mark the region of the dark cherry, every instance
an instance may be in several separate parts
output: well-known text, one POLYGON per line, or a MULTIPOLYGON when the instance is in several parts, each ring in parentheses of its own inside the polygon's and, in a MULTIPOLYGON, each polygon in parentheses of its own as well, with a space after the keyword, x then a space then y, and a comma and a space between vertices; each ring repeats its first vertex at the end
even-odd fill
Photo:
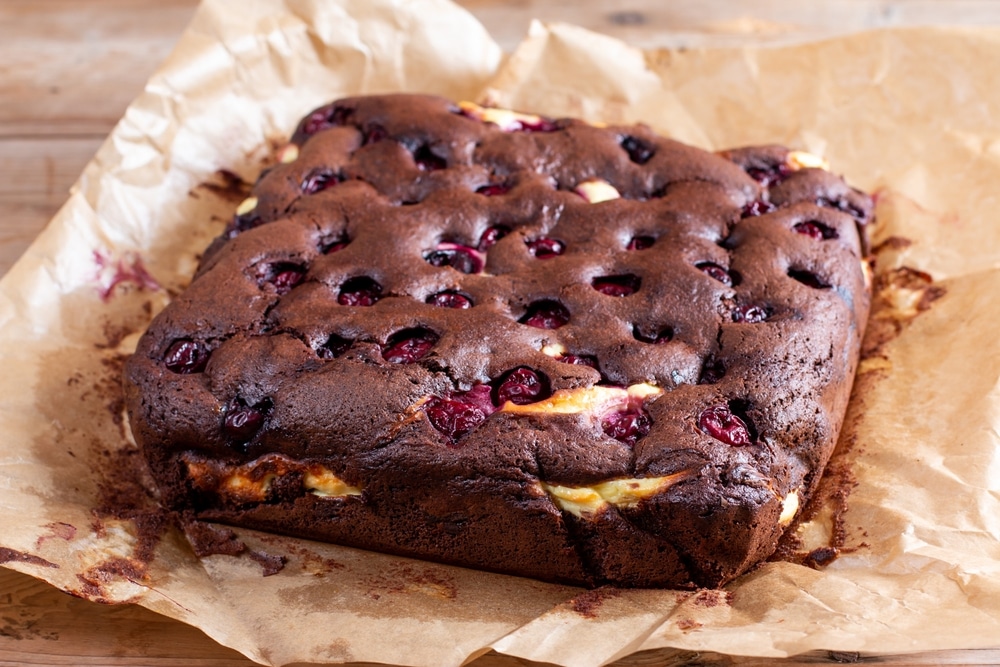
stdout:
POLYGON ((209 359, 210 352, 204 344, 187 339, 180 339, 174 341, 168 348, 164 356, 164 363, 169 371, 180 374, 191 374, 203 371, 209 359))
POLYGON ((655 238, 650 236, 636 236, 629 241, 626 247, 627 250, 643 250, 653 246, 655 242, 655 238))
POLYGON ((451 397, 432 397, 424 404, 423 409, 433 427, 449 437, 453 443, 482 424, 495 409, 490 400, 491 391, 489 385, 477 385, 467 392, 455 394, 451 397))
POLYGON ((585 355, 566 354, 556 357, 556 361, 574 365, 582 365, 597 369, 598 369, 598 361, 595 356, 585 355))
POLYGON ((331 254, 341 250, 348 246, 350 242, 350 238, 345 234, 340 235, 323 241, 320 246, 320 251, 324 254, 331 254))
POLYGON ((327 341, 316 350, 318 356, 325 359, 332 359, 343 355, 351 346, 353 341, 340 336, 336 334, 331 334, 327 341))
POLYGON ((345 281, 341 287, 337 300, 340 305, 353 306, 371 306, 380 299, 382 291, 382 286, 372 279, 366 276, 358 276, 345 281))
POLYGON ((526 241, 527 246, 530 254, 539 259, 547 259, 563 254, 565 250, 565 244, 561 241, 549 238, 541 238, 536 240, 526 241))
POLYGON ((777 183, 783 180, 792 173, 791 167, 783 163, 762 167, 750 167, 745 171, 763 187, 768 187, 777 183))
POLYGON ((697 384, 715 384, 725 376, 726 370, 725 365, 720 361, 712 358, 708 358, 703 365, 699 379, 697 384))
POLYGON ((237 398, 229 403, 226 410, 223 425, 223 432, 230 438, 238 442, 244 443, 253 438, 263 424, 266 416, 272 406, 270 399, 265 399, 252 406, 247 405, 243 398, 237 398))
POLYGON ((282 295, 286 294, 303 281, 306 271, 304 267, 296 264, 285 262, 278 262, 267 266, 263 280, 263 283, 269 283, 274 286, 275 291, 278 295, 282 295))
POLYGON ((721 266, 711 262, 699 262, 694 266, 715 280, 729 286, 733 286, 733 281, 729 272, 721 266))
POLYGON ((475 274, 481 272, 483 268, 483 262, 477 251, 470 247, 447 243, 440 243, 437 249, 426 254, 424 259, 431 265, 437 267, 451 267, 464 274, 475 274))
POLYGON ((389 338, 382 352, 383 358, 392 363, 412 363, 426 356, 439 340, 438 334, 426 328, 412 328, 398 332, 389 338))
POLYGON ((478 246, 479 252, 485 252, 494 245, 501 239, 509 234, 511 230, 507 226, 497 225, 486 229, 481 236, 478 246))
POLYGON ((468 309, 472 307, 473 303, 469 297, 457 291, 444 291, 431 295, 427 298, 426 303, 439 307, 461 309, 468 309))
POLYGON ((797 281, 805 285, 815 289, 826 289, 832 286, 827 283, 814 273, 805 270, 795 269, 789 269, 787 275, 797 281))
POLYGON ((648 344, 664 344, 669 342, 673 339, 674 333, 672 327, 665 327, 658 329, 656 333, 652 335, 647 335, 642 332, 638 326, 633 326, 633 336, 635 339, 648 344))
POLYGON ((505 194, 511 189, 508 185, 500 183, 495 184, 487 184, 476 189, 476 193, 486 196, 497 196, 505 194))
POLYGON ((592 280, 592 287, 596 290, 606 295, 618 297, 625 297, 635 293, 639 288, 642 280, 637 276, 633 274, 624 274, 622 275, 597 277, 592 280))
POLYGON ((715 405, 703 410, 698 419, 698 426, 703 432, 720 441, 733 446, 743 446, 752 444, 752 437, 748 425, 726 405, 715 405))
POLYGON ((447 161, 443 158, 433 153, 430 147, 426 144, 421 146, 414 152, 413 157, 418 168, 423 171, 433 171, 447 169, 447 161))
POLYGON ((378 124, 370 124, 365 129, 363 135, 363 145, 378 143, 388 137, 388 132, 384 127, 378 124))
POLYGON ((631 408, 626 410, 613 413, 605 417, 602 421, 602 430, 609 436, 630 446, 634 446, 637 441, 649 433, 652 422, 648 415, 642 410, 631 408))
POLYGON ((655 148, 647 142, 634 136, 627 135, 621 139, 620 145, 628 154, 631 161, 641 165, 646 164, 655 153, 655 148))
POLYGON ((494 384, 492 397, 494 405, 502 406, 508 401, 518 405, 523 405, 537 402, 549 397, 551 393, 549 380, 544 374, 527 367, 518 367, 500 377, 494 384))
POLYGON ((733 311, 732 316, 733 322, 748 323, 758 323, 767 320, 770 315, 769 308, 754 304, 744 304, 736 307, 733 311))
POLYGON ((339 183, 343 180, 338 174, 329 169, 323 168, 317 168, 309 172, 303 180, 301 184, 301 190, 303 194, 308 195, 314 194, 331 187, 339 183))
POLYGON ((774 211, 777 207, 770 202, 758 199, 751 202, 745 205, 742 212, 742 216, 743 218, 760 216, 774 211))
POLYGON ((341 107, 328 105, 315 110, 306 117, 293 138, 293 142, 301 144, 303 139, 319 132, 333 127, 347 125, 352 112, 348 109, 341 107))
POLYGON ((793 230, 798 233, 805 235, 817 240, 833 239, 838 237, 837 230, 816 221, 804 221, 794 225, 793 230))
POLYGON ((556 329, 569 322, 570 314, 562 304, 551 300, 543 300, 530 304, 525 314, 518 322, 542 329, 556 329))

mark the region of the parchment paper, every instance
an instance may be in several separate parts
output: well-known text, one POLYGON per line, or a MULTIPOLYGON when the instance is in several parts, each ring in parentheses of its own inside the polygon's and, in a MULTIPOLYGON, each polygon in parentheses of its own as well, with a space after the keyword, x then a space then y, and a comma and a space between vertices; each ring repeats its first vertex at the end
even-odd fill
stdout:
POLYGON ((78 595, 107 602, 133 602, 182 620, 261 663, 372 661, 421 666, 458 665, 489 650, 575 667, 607 663, 635 651, 667 646, 755 656, 784 656, 816 648, 883 653, 1000 645, 1000 272, 1000 228, 995 219, 1000 168, 1000 94, 991 65, 1000 61, 1000 30, 921 30, 870 33, 802 46, 646 53, 575 27, 538 25, 502 68, 497 47, 470 15, 442 0, 243 0, 206 0, 177 47, 88 167, 67 203, 0 286, 0 562, 78 595), (392 90, 428 91, 456 98, 479 98, 552 115, 568 114, 609 121, 644 121, 668 135, 708 148, 775 141, 823 154, 851 183, 878 194, 882 310, 875 315, 891 334, 870 349, 854 395, 827 505, 800 529, 799 553, 834 542, 841 555, 822 571, 784 560, 769 563, 720 592, 582 590, 238 530, 247 552, 196 558, 176 528, 160 529, 141 506, 117 519, 97 509, 111 491, 139 497, 146 484, 121 417, 119 367, 148 321, 189 279, 199 253, 231 214, 240 189, 216 174, 224 168, 251 182, 303 113, 341 95, 392 90), (947 292, 927 310, 926 290, 902 288, 890 278, 903 265, 928 274, 947 292), (280 557, 287 561, 278 574, 263 576, 280 557))

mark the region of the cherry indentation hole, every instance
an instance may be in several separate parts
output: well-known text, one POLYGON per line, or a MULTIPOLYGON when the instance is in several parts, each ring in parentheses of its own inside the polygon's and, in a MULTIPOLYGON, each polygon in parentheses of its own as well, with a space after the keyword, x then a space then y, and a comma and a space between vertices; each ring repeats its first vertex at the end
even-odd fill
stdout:
POLYGON ((511 189, 510 186, 504 183, 490 183, 477 188, 475 192, 485 196, 497 196, 505 194, 511 189))
POLYGON ((320 245, 319 249, 322 254, 331 254, 340 251, 349 245, 350 239, 345 233, 337 236, 323 240, 320 245))
POLYGON ((286 262, 270 263, 265 269, 262 284, 270 283, 274 287, 275 291, 278 295, 282 295, 286 294, 303 281, 306 271, 305 267, 297 264, 286 262))
POLYGON ((313 111, 303 122, 299 130, 296 134, 297 137, 305 138, 324 130, 338 126, 343 126, 347 124, 352 113, 351 110, 343 107, 328 105, 313 111))
POLYGON ((432 151, 429 145, 423 144, 413 154, 413 158, 416 165, 421 171, 433 171, 446 169, 448 165, 446 160, 432 151))
POLYGON ((527 367, 518 367, 506 373, 493 382, 492 400, 495 406, 502 406, 509 401, 517 405, 523 405, 537 402, 543 400, 551 395, 550 381, 545 374, 527 367))
POLYGON ((566 354, 556 357, 556 361, 567 364, 588 366, 595 369, 599 369, 598 361, 596 357, 589 355, 583 355, 566 354))
POLYGON ((400 331, 390 337, 382 351, 383 358, 392 363, 412 363, 426 356, 439 340, 439 335, 430 329, 419 327, 400 331))
POLYGON ((478 249, 481 252, 485 252, 499 241, 510 233, 510 228, 502 225, 496 225, 488 228, 484 231, 479 240, 478 249))
POLYGON ((592 281, 592 287, 603 294, 618 297, 625 297, 635 293, 639 288, 642 280, 637 276, 633 274, 625 274, 621 275, 596 277, 592 281))
POLYGON ((482 271, 484 264, 482 256, 476 249, 452 243, 440 243, 435 250, 425 254, 425 260, 434 267, 450 267, 464 274, 475 274, 482 271))
POLYGON ((210 355, 208 348, 202 343, 186 339, 180 339, 172 342, 164 356, 164 364, 170 372, 181 374, 192 374, 202 372, 206 366, 210 355))
POLYGON ((655 238, 651 236, 636 236, 630 239, 626 247, 627 250, 643 250, 653 246, 655 243, 655 238))
POLYGON ((637 340, 644 343, 658 345, 670 342, 674 336, 674 330, 668 326, 656 329, 654 333, 650 333, 650 330, 633 325, 633 337, 637 340))
POLYGON ((760 216, 774 211, 778 207, 767 201, 757 199, 746 204, 743 209, 742 214, 743 218, 760 216))
POLYGON ((703 364, 699 378, 698 384, 715 384, 725 376, 726 370, 725 366, 722 361, 712 358, 708 358, 703 364))
POLYGON ((793 226, 793 230, 798 233, 805 235, 817 240, 825 240, 838 238, 838 234, 836 230, 824 224, 817 221, 806 221, 797 223, 793 226))
POLYGON ((346 353, 353 343, 353 341, 336 334, 331 334, 326 342, 316 350, 318 356, 325 359, 333 359, 341 356, 346 353))
POLYGON ((439 307, 459 309, 468 309, 472 307, 473 303, 470 297, 457 291, 447 290, 430 295, 426 300, 426 303, 439 307))
POLYGON ((734 322, 741 323, 757 323, 766 321, 770 317, 771 312, 769 307, 757 304, 743 304, 736 307, 732 313, 732 318, 734 322))
POLYGON ((731 287, 734 283, 732 277, 728 271, 719 265, 712 262, 699 262, 694 266, 713 279, 726 285, 731 287))
POLYGON ((788 270, 787 275, 797 281, 809 287, 816 289, 826 289, 832 286, 814 273, 806 270, 792 268, 788 270))
POLYGON ((629 446, 634 446, 637 441, 649 433, 652 421, 648 415, 641 409, 631 408, 626 410, 613 413, 605 417, 602 421, 602 429, 605 434, 629 446))
POLYGON ((730 401, 728 405, 716 405, 709 407, 702 411, 698 418, 698 426, 703 432, 724 443, 734 446, 744 446, 754 444, 755 434, 752 423, 746 414, 747 405, 741 401, 730 401))
POLYGON ((848 213, 858 221, 863 222, 866 218, 865 212, 851 204, 846 198, 842 197, 834 199, 827 197, 820 197, 815 200, 816 205, 823 207, 833 208, 842 212, 848 213))
POLYGON ((565 250, 565 244, 561 241, 549 238, 540 238, 538 239, 526 241, 527 246, 530 254, 538 259, 547 259, 563 254, 565 250))
POLYGON ((628 154, 631 161, 641 165, 645 164, 652 158, 655 153, 655 148, 648 142, 639 138, 629 135, 625 135, 621 140, 620 145, 628 154))
POLYGON ((343 180, 341 176, 330 169, 322 168, 317 168, 309 172, 303 180, 301 184, 301 190, 303 194, 308 195, 314 194, 329 188, 339 183, 343 180))
POLYGON ((223 433, 236 442, 245 443, 252 439, 262 426, 272 406, 271 400, 266 398, 252 406, 248 405, 243 398, 234 398, 227 406, 223 423, 223 433))
POLYGON ((777 183, 783 180, 792 173, 791 167, 784 163, 776 164, 763 167, 751 167, 746 169, 746 173, 763 187, 768 187, 777 183))
POLYGON ((477 385, 467 392, 455 394, 449 397, 433 396, 425 402, 423 409, 431 425, 450 439, 453 445, 461 438, 482 424, 495 409, 490 400, 491 391, 489 385, 477 385))
POLYGON ((377 143, 387 138, 388 134, 387 130, 381 125, 372 123, 366 126, 363 132, 363 145, 367 145, 377 143))
POLYGON ((525 314, 518 322, 534 327, 544 329, 556 329, 568 323, 570 319, 570 313, 562 304, 553 300, 541 300, 529 305, 525 314))
POLYGON ((264 224, 264 220, 256 210, 242 215, 234 215, 226 230, 226 234, 227 238, 233 238, 239 234, 264 224))
POLYGON ((366 276, 358 276, 345 281, 341 287, 337 300, 340 305, 353 306, 371 306, 380 299, 383 287, 374 280, 366 276))

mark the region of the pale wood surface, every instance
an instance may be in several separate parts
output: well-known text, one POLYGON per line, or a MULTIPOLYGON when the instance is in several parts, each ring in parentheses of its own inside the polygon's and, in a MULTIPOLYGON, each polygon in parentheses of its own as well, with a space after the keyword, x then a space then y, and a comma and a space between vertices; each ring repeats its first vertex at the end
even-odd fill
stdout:
MULTIPOLYGON (((66 199, 67 190, 154 69, 166 57, 195 10, 197 0, 0 0, 0 275, 4 274, 66 199)), ((1000 24, 1000 0, 694 0, 630 0, 461 0, 485 25, 506 50, 512 48, 526 31, 531 18, 570 22, 622 38, 639 47, 690 46, 813 38, 884 26, 955 23, 967 25, 1000 24)), ((254 664, 234 651, 219 646, 195 629, 134 606, 105 607, 70 597, 31 577, 0 568, 0 667, 19 665, 80 665, 190 667, 233 667, 254 664)), ((750 659, 677 651, 639 653, 615 664, 621 667, 646 667, 654 665, 805 665, 865 662, 899 665, 1000 665, 1000 649, 938 652, 901 656, 814 653, 783 661, 750 659)), ((517 659, 488 655, 476 661, 474 667, 543 667, 517 659)))

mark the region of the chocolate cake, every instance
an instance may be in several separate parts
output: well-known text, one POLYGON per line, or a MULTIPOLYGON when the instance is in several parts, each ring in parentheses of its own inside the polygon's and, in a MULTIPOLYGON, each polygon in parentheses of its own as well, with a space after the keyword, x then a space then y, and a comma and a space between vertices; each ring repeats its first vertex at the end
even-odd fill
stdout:
POLYGON ((870 302, 864 234, 873 203, 807 154, 772 146, 709 153, 656 135, 646 126, 608 126, 493 109, 426 96, 390 95, 342 99, 309 113, 223 233, 207 250, 192 284, 154 320, 125 369, 130 423, 168 506, 213 521, 437 561, 573 584, 654 587, 719 586, 765 559, 812 491, 839 435, 870 302))

